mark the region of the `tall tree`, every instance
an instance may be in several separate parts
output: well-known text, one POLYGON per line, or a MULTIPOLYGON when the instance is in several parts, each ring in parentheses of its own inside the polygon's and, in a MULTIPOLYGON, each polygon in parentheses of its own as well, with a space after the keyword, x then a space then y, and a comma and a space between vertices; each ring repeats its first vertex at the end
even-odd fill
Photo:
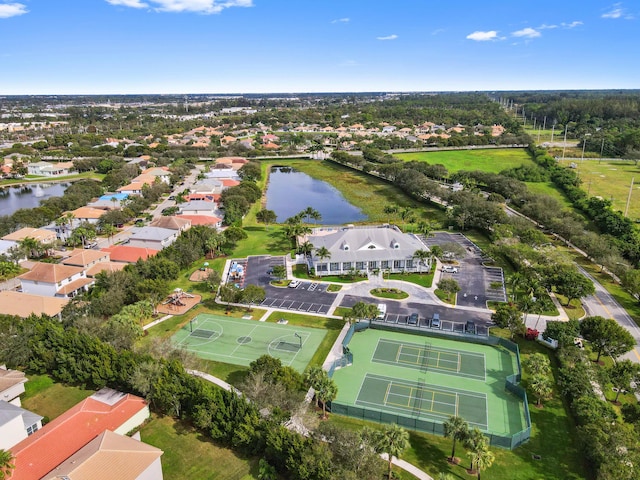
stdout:
POLYGON ((451 416, 443 423, 444 433, 444 438, 452 438, 452 450, 450 460, 454 463, 455 455, 456 441, 464 441, 469 431, 469 425, 462 417, 456 416, 451 416))
POLYGON ((537 398, 537 407, 542 407, 542 400, 547 398, 551 395, 552 391, 552 384, 550 378, 546 375, 538 373, 531 376, 529 382, 529 386, 531 390, 537 398))
POLYGON ((458 293, 461 289, 460 286, 456 280, 452 278, 442 278, 437 285, 438 289, 446 293, 448 301, 451 301, 451 295, 458 293))
POLYGON ((580 330, 583 337, 591 342, 597 353, 596 362, 599 362, 601 355, 605 352, 615 358, 628 352, 633 349, 636 343, 634 337, 627 330, 612 319, 608 319, 598 316, 584 318, 580 325, 580 330))
POLYGON ((522 313, 514 303, 501 303, 496 307, 496 311, 491 316, 491 320, 499 327, 508 329, 511 335, 511 339, 513 339, 516 333, 523 333, 525 329, 522 313))
POLYGON ((595 293, 595 288, 593 282, 576 270, 572 269, 560 269, 554 278, 556 292, 567 297, 567 306, 570 304, 571 300, 579 299, 592 294, 595 293))
POLYGON ((336 398, 338 391, 337 386, 333 380, 329 376, 323 369, 323 373, 319 380, 317 384, 316 394, 318 398, 323 405, 323 418, 327 419, 326 407, 327 403, 332 401, 336 398))
POLYGON ((248 304, 249 311, 251 311, 251 307, 253 304, 257 304, 263 301, 266 294, 264 288, 257 286, 258 285, 248 284, 244 289, 241 294, 241 298, 244 303, 248 304))
POLYGON ((272 210, 266 209, 262 209, 256 213, 256 217, 257 221, 265 224, 265 230, 267 230, 269 225, 275 222, 277 218, 276 213, 272 210))
POLYGON ((632 381, 637 380, 640 373, 640 366, 631 362, 630 360, 623 360, 616 363, 609 368, 607 372, 610 380, 613 385, 617 390, 614 402, 618 402, 619 395, 623 390, 630 391, 631 389, 630 385, 632 381))
MULTIPOLYGON (((324 377, 325 373, 321 366, 311 366, 307 368, 304 374, 304 380, 307 385, 315 391, 321 382, 324 377)), ((318 406, 319 398, 317 395, 315 396, 316 406, 318 406)))
MULTIPOLYGON (((476 426, 473 429, 469 431, 464 440, 464 445, 466 449, 470 452, 476 452, 487 448, 488 442, 487 438, 476 426)), ((469 470, 473 470, 474 466, 473 457, 472 458, 469 470)))
POLYGON ((331 256, 331 252, 325 247, 323 246, 316 249, 315 252, 316 257, 321 261, 322 261, 326 258, 330 258, 331 256))
POLYGON ((409 447, 409 435, 406 429, 403 428, 396 424, 386 424, 379 433, 378 442, 381 450, 387 453, 388 457, 388 478, 392 479, 392 463, 393 457, 399 458, 402 453, 409 447))
POLYGON ((421 267, 422 265, 427 266, 426 260, 430 259, 431 257, 431 252, 428 251, 423 249, 419 249, 421 250, 416 250, 413 254, 413 258, 419 259, 418 260, 419 269, 419 273, 421 273, 421 267))
POLYGON ((551 367, 550 362, 548 356, 541 353, 536 353, 526 357, 522 362, 523 366, 528 373, 532 375, 536 375, 538 374, 545 375, 549 375, 551 372, 551 367))
POLYGON ((480 480, 482 471, 487 469, 491 467, 495 460, 495 455, 487 448, 484 448, 470 452, 470 455, 472 463, 476 467, 478 480, 480 480))

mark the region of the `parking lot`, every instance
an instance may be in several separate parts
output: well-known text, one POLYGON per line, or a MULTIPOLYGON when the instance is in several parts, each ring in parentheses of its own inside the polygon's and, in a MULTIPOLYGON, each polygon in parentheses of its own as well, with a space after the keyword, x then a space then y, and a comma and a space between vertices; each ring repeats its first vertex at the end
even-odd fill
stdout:
POLYGON ((477 246, 463 235, 458 233, 437 232, 429 237, 421 237, 423 242, 429 246, 440 245, 450 242, 455 242, 462 246, 466 251, 464 258, 458 259, 459 273, 452 273, 442 272, 442 278, 454 278, 462 288, 457 296, 457 305, 481 307, 486 308, 488 301, 506 301, 503 272, 500 267, 487 267, 482 264, 488 259, 477 246))
POLYGON ((381 303, 385 303, 387 307, 387 313, 383 322, 401 325, 408 325, 408 316, 413 313, 417 313, 419 317, 417 326, 420 328, 431 328, 431 320, 435 314, 438 314, 440 319, 440 329, 449 331, 462 332, 467 321, 473 321, 480 331, 485 332, 492 323, 489 312, 485 313, 451 308, 443 306, 413 302, 386 301, 372 297, 366 297, 350 295, 345 295, 340 305, 342 307, 351 307, 357 302, 362 301, 375 304, 381 303))
POLYGON ((274 279, 267 271, 277 265, 285 265, 284 257, 262 256, 253 256, 246 259, 246 271, 243 284, 252 284, 257 285, 265 289, 266 296, 260 306, 303 312, 327 314, 337 294, 326 291, 329 284, 309 281, 300 281, 299 285, 295 288, 271 286, 270 281, 274 279))

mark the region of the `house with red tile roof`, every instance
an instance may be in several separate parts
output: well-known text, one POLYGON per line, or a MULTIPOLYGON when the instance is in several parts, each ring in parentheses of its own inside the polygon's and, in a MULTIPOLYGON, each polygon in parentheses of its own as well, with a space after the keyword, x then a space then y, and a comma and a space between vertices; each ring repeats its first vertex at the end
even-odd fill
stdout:
POLYGON ((89 286, 94 283, 93 279, 87 278, 85 273, 84 268, 70 265, 55 264, 40 262, 35 262, 30 271, 20 275, 17 277, 21 283, 22 292, 30 294, 54 297, 72 297, 84 291, 87 291, 89 286))
POLYGON ((110 253, 110 258, 112 262, 131 263, 135 263, 140 259, 145 260, 157 254, 159 250, 156 250, 148 248, 137 247, 125 245, 118 245, 102 248, 102 250, 110 253))
POLYGON ((75 249, 68 253, 68 256, 61 261, 62 264, 80 267, 86 269, 98 263, 109 262, 109 253, 93 249, 75 249))
POLYGON ((227 188, 235 186, 240 185, 240 181, 233 179, 220 179, 219 181, 221 182, 223 187, 226 188, 227 188))
POLYGON ((205 215, 190 215, 180 215, 181 218, 185 218, 190 220, 192 226, 203 225, 218 228, 222 227, 222 219, 215 216, 205 215))
MULTIPOLYGON (((150 415, 149 408, 145 400, 139 397, 104 388, 76 405, 10 449, 14 457, 15 468, 9 478, 11 480, 38 480, 44 477, 97 437, 107 430, 123 435, 141 425, 150 415)), ((109 468, 106 464, 103 468, 109 468)))
POLYGON ((106 430, 42 478, 42 480, 58 480, 66 478, 76 480, 110 480, 114 479, 123 480, 162 480, 163 476, 160 458, 163 452, 157 448, 130 437, 106 430))
POLYGON ((6 315, 17 316, 22 318, 26 318, 33 314, 40 316, 45 315, 53 318, 56 317, 60 318, 61 311, 68 302, 69 299, 65 297, 58 297, 32 294, 10 290, 0 291, 0 312, 6 315))

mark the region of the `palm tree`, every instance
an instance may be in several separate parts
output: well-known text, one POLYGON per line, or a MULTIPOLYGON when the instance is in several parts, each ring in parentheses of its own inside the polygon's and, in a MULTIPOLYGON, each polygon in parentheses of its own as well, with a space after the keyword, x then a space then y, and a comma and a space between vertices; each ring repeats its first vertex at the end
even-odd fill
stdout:
POLYGON ((517 289, 521 287, 524 283, 525 282, 525 278, 521 273, 517 272, 516 271, 509 279, 509 284, 512 290, 512 300, 514 300, 515 301, 517 293, 517 289))
POLYGON ((0 449, 0 480, 4 480, 9 478, 15 466, 13 462, 14 458, 11 452, 6 450, 0 449))
POLYGON ((405 429, 395 424, 384 425, 379 437, 380 448, 388 454, 388 467, 389 465, 388 477, 391 478, 392 470, 392 460, 394 456, 398 458, 409 445, 409 434, 405 429))
POLYGON ((36 258, 40 256, 43 249, 41 242, 34 238, 30 237, 26 237, 17 243, 23 251, 31 258, 36 258))
MULTIPOLYGON (((473 429, 469 431, 464 441, 464 445, 466 449, 470 452, 477 452, 483 449, 487 449, 488 442, 487 439, 481 431, 475 426, 473 429)), ((474 465, 475 465, 473 457, 471 457, 471 464, 469 469, 473 470, 474 465)))
POLYGON ((451 416, 443 424, 445 438, 452 438, 452 451, 450 459, 453 462, 455 458, 455 454, 456 440, 465 441, 466 438, 469 432, 469 425, 462 417, 456 416, 451 416))
POLYGON ((484 448, 469 453, 472 463, 476 467, 478 480, 480 480, 481 476, 481 471, 491 467, 491 466, 495 460, 494 454, 485 445, 484 448))
POLYGON ((322 218, 322 216, 320 212, 314 210, 314 212, 309 216, 314 220, 314 224, 321 220, 322 218))
POLYGON ((316 257, 321 261, 325 259, 326 258, 330 258, 331 256, 331 252, 325 247, 324 246, 317 248, 315 251, 316 257))
MULTIPOLYGON (((542 398, 548 398, 552 393, 552 385, 549 377, 543 374, 537 374, 532 376, 530 380, 530 387, 532 391, 537 397, 537 401, 536 406, 541 409, 542 405, 542 398)), ((617 401, 617 395, 616 398, 617 401)))
POLYGON ((306 216, 307 222, 305 223, 310 223, 310 219, 312 218, 316 219, 320 219, 321 217, 320 213, 316 210, 310 206, 309 206, 298 215, 306 216))
MULTIPOLYGON (((305 371, 304 378, 305 382, 312 388, 316 390, 322 379, 325 373, 321 366, 311 366, 305 371)), ((316 407, 318 406, 319 398, 316 394, 316 407)))
POLYGON ((109 239, 110 242, 112 242, 113 237, 117 232, 117 228, 113 225, 108 223, 104 225, 103 225, 101 229, 102 234, 106 235, 109 239))
POLYGON ((308 241, 305 241, 299 246, 298 251, 303 254, 307 256, 313 251, 314 247, 312 243, 308 241))
POLYGON ((419 263, 418 264, 418 270, 420 274, 421 272, 421 265, 426 265, 425 261, 431 258, 431 254, 430 252, 426 250, 420 249, 421 250, 416 250, 413 254, 413 258, 414 258, 418 259, 419 263))
POLYGON ((327 419, 326 408, 327 403, 332 401, 336 398, 338 390, 337 391, 337 386, 333 380, 329 377, 327 373, 323 370, 322 376, 319 380, 316 391, 316 395, 323 405, 323 419, 327 419))

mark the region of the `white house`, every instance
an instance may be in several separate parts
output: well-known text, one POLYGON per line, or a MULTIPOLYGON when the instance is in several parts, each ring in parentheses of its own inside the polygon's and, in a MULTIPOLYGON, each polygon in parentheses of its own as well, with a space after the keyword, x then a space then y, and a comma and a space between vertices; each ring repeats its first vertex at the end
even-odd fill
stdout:
MULTIPOLYGON (((0 239, 0 255, 4 255, 8 257, 10 256, 10 250, 15 247, 18 247, 18 243, 15 241, 8 240, 4 240, 0 239)), ((24 254, 22 259, 26 259, 25 255, 24 254)))
POLYGON ((0 365, 0 400, 11 403, 17 406, 21 404, 19 396, 26 391, 24 385, 27 381, 27 378, 23 372, 11 369, 7 369, 5 365, 0 365))
POLYGON ((62 162, 54 164, 48 162, 42 161, 27 164, 28 175, 45 176, 51 177, 68 175, 74 169, 73 162, 62 162))
POLYGON ((36 262, 30 271, 16 277, 21 281, 22 291, 29 294, 50 296, 55 297, 73 297, 83 291, 87 291, 89 286, 93 284, 95 280, 87 278, 84 268, 67 265, 36 262))
POLYGON ((179 215, 202 215, 217 216, 217 211, 216 204, 212 202, 200 200, 197 200, 179 205, 179 215))
POLYGON ((128 244, 129 246, 136 247, 148 248, 156 250, 160 250, 172 244, 178 237, 181 231, 172 229, 147 226, 141 228, 133 229, 128 244))
POLYGON ((0 399, 0 449, 7 450, 16 445, 23 440, 37 431, 42 428, 42 421, 43 417, 17 406, 0 399))
POLYGON ((365 272, 382 270, 394 273, 429 271, 431 264, 431 257, 421 261, 416 258, 415 251, 429 251, 428 247, 415 235, 403 233, 395 226, 384 225, 379 227, 352 227, 322 228, 314 229, 313 233, 305 238, 314 246, 309 262, 309 266, 315 269, 316 275, 341 275, 352 271, 365 272), (327 248, 329 255, 321 259, 316 252, 323 247, 327 248))

